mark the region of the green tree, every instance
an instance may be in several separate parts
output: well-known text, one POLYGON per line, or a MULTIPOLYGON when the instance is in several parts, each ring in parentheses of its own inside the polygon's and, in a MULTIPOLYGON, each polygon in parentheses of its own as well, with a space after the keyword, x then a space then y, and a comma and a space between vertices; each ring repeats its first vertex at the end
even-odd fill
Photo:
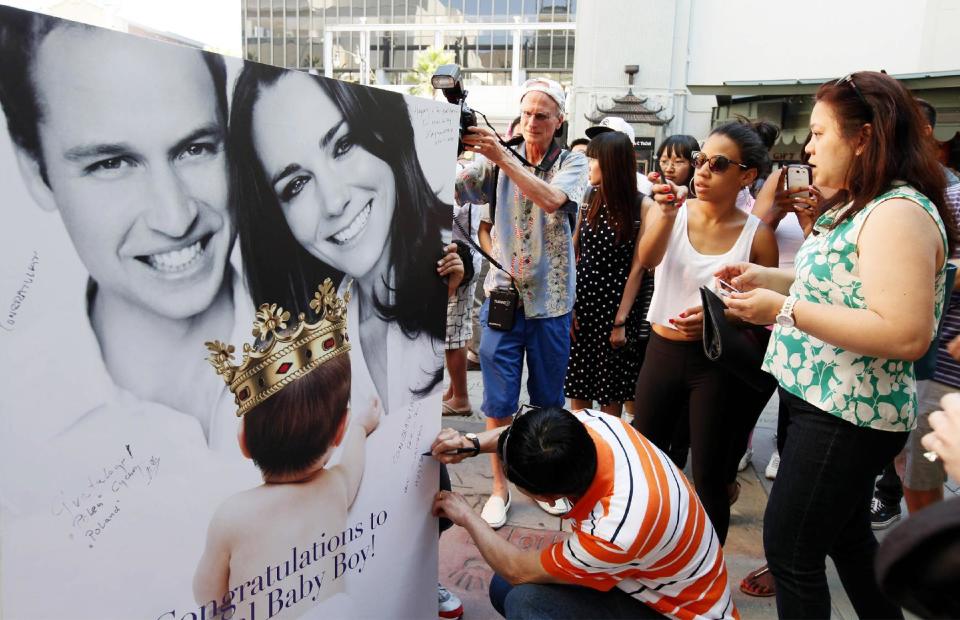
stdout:
POLYGON ((420 53, 411 72, 407 73, 404 80, 405 84, 415 84, 410 93, 420 96, 431 98, 435 98, 435 92, 430 81, 437 68, 442 65, 452 63, 454 59, 454 53, 432 46, 420 53))

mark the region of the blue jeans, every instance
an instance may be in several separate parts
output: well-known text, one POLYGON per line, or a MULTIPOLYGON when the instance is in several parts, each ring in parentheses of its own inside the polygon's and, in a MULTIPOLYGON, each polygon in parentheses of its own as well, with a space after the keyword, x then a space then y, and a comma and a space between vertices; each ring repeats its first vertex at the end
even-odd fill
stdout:
POLYGON ((874 560, 878 544, 871 528, 870 505, 876 475, 904 446, 909 433, 883 431, 857 426, 819 409, 780 388, 780 398, 787 418, 781 450, 781 464, 765 512, 763 535, 766 558, 776 583, 778 616, 786 618, 829 618, 831 614, 830 596, 825 573, 825 560, 828 555, 833 559, 842 583, 859 618, 903 618, 902 611, 881 593, 874 577, 874 560))
POLYGON ((567 619, 657 619, 665 617, 618 588, 605 592, 575 585, 531 584, 513 586, 495 573, 490 584, 490 601, 494 608, 508 620, 550 620, 567 619))
POLYGON ((527 388, 531 405, 541 407, 565 405, 564 382, 570 351, 571 312, 558 317, 535 319, 525 318, 522 307, 517 310, 513 329, 508 332, 491 329, 488 324, 489 298, 481 308, 480 321, 482 332, 479 352, 483 382, 483 401, 481 409, 487 417, 500 419, 512 416, 519 408, 519 398, 523 365, 525 354, 528 373, 527 388))

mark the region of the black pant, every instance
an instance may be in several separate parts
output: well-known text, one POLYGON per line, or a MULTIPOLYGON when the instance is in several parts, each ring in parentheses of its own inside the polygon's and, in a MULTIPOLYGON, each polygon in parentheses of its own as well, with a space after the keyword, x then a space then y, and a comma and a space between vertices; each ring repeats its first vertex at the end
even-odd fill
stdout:
MULTIPOLYGON (((445 464, 441 463, 440 466, 440 484, 439 486, 440 490, 450 491, 452 488, 448 471, 445 464)), ((442 516, 439 520, 439 533, 441 534, 452 526, 453 522, 442 516)))
POLYGON ((750 437, 760 416, 776 389, 776 384, 772 384, 766 389, 758 390, 732 376, 724 397, 726 406, 722 415, 731 425, 729 450, 726 467, 727 483, 734 483, 737 479, 739 462, 746 450, 750 441, 750 437))
POLYGON ((874 578, 873 561, 878 546, 870 524, 870 506, 875 476, 904 446, 909 433, 883 431, 857 426, 819 409, 781 389, 780 393, 787 419, 781 450, 781 462, 776 482, 769 497, 764 522, 764 545, 767 560, 776 582, 778 616, 786 618, 829 618, 831 613, 830 596, 825 574, 825 560, 828 555, 833 559, 843 585, 860 618, 903 618, 901 610, 882 595, 874 578))
POLYGON ((702 342, 674 342, 652 333, 636 388, 634 427, 665 452, 670 446, 678 416, 687 410, 690 430, 691 464, 695 488, 699 498, 712 522, 722 545, 725 540, 729 524, 730 512, 727 484, 726 466, 733 427, 722 415, 724 408, 722 396, 733 380, 725 370, 705 357, 702 342))
POLYGON ((875 496, 885 504, 891 506, 899 506, 904 493, 902 483, 897 473, 893 460, 884 467, 881 477, 876 481, 876 491, 875 496))

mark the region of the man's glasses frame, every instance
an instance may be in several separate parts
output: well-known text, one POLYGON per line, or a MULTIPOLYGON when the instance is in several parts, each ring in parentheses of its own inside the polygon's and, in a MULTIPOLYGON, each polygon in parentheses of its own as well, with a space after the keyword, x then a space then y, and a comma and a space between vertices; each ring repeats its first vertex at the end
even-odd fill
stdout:
POLYGON ((523 111, 521 111, 521 116, 527 120, 533 119, 539 122, 545 122, 554 118, 559 115, 546 113, 523 111))
POLYGON ((710 171, 714 173, 722 173, 726 171, 730 165, 734 165, 744 170, 751 168, 745 164, 730 159, 723 155, 715 155, 711 157, 707 157, 702 151, 694 151, 691 155, 691 165, 696 169, 701 168, 704 164, 708 165, 710 171))
POLYGON ((515 469, 511 470, 507 460, 507 446, 513 426, 519 418, 531 411, 536 411, 541 408, 525 404, 521 405, 511 424, 501 435, 498 440, 497 455, 499 456, 504 473, 510 478, 512 473, 513 482, 520 484, 524 488, 532 492, 537 487, 528 483, 515 469))

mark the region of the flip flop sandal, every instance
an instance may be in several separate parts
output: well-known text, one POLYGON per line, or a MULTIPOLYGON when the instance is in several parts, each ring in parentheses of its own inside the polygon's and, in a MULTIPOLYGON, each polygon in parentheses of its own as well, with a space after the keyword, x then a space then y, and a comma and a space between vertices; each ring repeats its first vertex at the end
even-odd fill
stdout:
POLYGON ((444 401, 442 404, 442 415, 447 416, 456 416, 467 417, 472 415, 472 408, 468 407, 465 409, 456 409, 451 406, 444 401))
POLYGON ((775 596, 776 592, 775 582, 768 565, 764 565, 748 574, 740 583, 739 588, 742 592, 750 596, 757 597, 770 597, 775 596))

